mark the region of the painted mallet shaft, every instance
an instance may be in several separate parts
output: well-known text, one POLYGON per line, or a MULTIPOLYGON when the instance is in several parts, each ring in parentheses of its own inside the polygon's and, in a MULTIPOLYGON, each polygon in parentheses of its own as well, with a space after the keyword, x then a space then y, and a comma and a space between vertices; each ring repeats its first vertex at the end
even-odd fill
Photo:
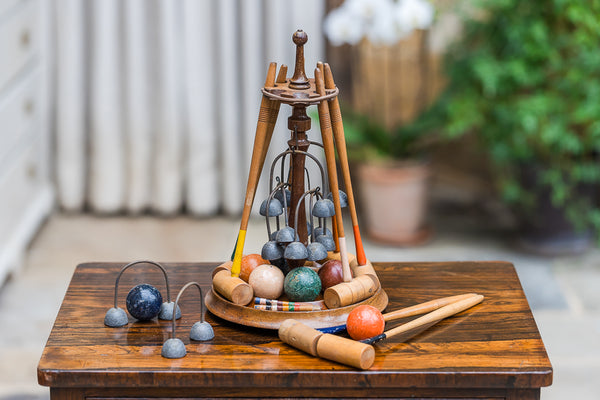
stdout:
MULTIPOLYGON (((365 265, 367 261, 359 229, 358 220, 350 174, 343 123, 338 97, 336 96, 329 100, 329 109, 334 138, 346 189, 346 193, 348 197, 348 203, 350 211, 355 241, 357 262, 360 266, 365 265)), ((325 89, 334 89, 335 85, 332 72, 329 64, 325 63, 323 66, 325 85, 325 89)))
MULTIPOLYGON (((231 277, 238 277, 241 269, 241 262, 248 223, 258 183, 272 136, 280 105, 278 101, 271 100, 263 95, 261 102, 256 131, 244 204, 238 236, 236 242, 231 273, 231 277)), ((269 66, 265 83, 266 87, 275 85, 276 63, 271 62, 269 66)), ((282 73, 280 69, 280 80, 282 73)), ((283 75, 287 70, 286 66, 283 75)))
MULTIPOLYGON (((318 111, 322 138, 326 161, 330 189, 333 197, 336 218, 335 218, 337 229, 343 276, 344 282, 350 282, 352 278, 347 254, 347 250, 343 225, 338 182, 336 168, 335 153, 329 108, 327 101, 323 101, 318 104, 318 111)), ((316 91, 319 96, 325 96, 326 92, 323 76, 320 69, 316 68, 314 72, 315 74, 316 91)))
POLYGON ((484 299, 484 295, 475 295, 453 303, 452 303, 422 316, 407 323, 394 328, 374 337, 359 341, 366 344, 371 344, 384 339, 393 337, 394 336, 429 325, 435 324, 441 320, 461 312, 478 304, 484 299))

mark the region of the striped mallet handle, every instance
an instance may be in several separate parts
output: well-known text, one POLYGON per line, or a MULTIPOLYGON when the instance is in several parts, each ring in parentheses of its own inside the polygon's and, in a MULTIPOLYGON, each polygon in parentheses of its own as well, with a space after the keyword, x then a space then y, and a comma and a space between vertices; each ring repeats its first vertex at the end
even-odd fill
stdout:
POLYGON ((263 297, 254 297, 254 304, 275 304, 273 303, 286 304, 307 305, 316 306, 323 309, 327 309, 323 300, 316 300, 308 302, 297 302, 282 300, 262 298, 263 297))
POLYGON ((320 311, 321 309, 315 306, 307 305, 296 305, 292 304, 284 305, 279 304, 271 305, 270 304, 264 305, 254 305, 254 309, 262 310, 267 311, 278 311, 293 312, 320 311))

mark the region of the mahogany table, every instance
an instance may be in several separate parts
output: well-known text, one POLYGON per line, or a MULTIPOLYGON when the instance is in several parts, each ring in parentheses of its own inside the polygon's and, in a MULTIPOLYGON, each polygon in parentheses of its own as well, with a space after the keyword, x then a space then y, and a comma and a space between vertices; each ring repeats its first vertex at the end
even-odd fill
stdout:
MULTIPOLYGON (((377 357, 371 370, 362 371, 307 355, 280 342, 275 331, 262 330, 236 325, 207 314, 217 336, 209 342, 189 342, 189 328, 201 317, 198 290, 187 290, 180 301, 184 317, 178 321, 176 334, 186 343, 188 354, 183 359, 168 360, 160 356, 162 343, 170 337, 171 327, 168 321, 135 322, 130 316, 130 324, 121 328, 109 328, 103 325, 104 313, 112 305, 114 280, 123 264, 107 263, 87 263, 77 267, 38 366, 38 380, 41 385, 49 386, 52 400, 139 398, 284 398, 297 397, 320 398, 404 398, 539 399, 541 388, 552 383, 552 368, 514 268, 511 264, 502 262, 450 262, 446 263, 376 263, 376 269, 390 300, 388 311, 441 297, 475 291, 486 296, 484 302, 409 338, 393 338, 375 345, 377 357)), ((211 271, 216 264, 174 264, 166 264, 174 297, 185 282, 196 280, 208 290, 211 271)), ((155 285, 165 295, 165 285, 161 273, 141 264, 128 270, 121 279, 119 301, 123 309, 127 291, 136 284, 146 282, 155 285)), ((387 324, 389 328, 404 321, 387 324)))

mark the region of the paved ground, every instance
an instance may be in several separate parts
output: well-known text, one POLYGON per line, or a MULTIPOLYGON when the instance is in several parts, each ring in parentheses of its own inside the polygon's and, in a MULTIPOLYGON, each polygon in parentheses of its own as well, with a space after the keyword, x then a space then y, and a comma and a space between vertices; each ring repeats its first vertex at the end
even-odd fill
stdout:
MULTIPOLYGON (((73 270, 78 263, 86 261, 129 261, 142 258, 163 261, 218 261, 231 251, 231 242, 237 233, 239 220, 222 218, 200 220, 180 217, 171 219, 146 217, 134 218, 55 215, 51 217, 32 244, 23 268, 0 291, 0 400, 43 400, 49 397, 48 389, 37 385, 36 366, 73 270)), ((554 367, 554 384, 549 388, 542 389, 542 399, 600 399, 600 253, 600 249, 592 250, 584 255, 564 258, 547 259, 519 253, 510 244, 510 231, 486 228, 485 219, 448 211, 447 217, 436 218, 435 235, 427 245, 408 249, 380 246, 367 242, 365 246, 370 259, 376 261, 506 260, 515 263, 554 367)), ((259 249, 265 236, 261 222, 255 219, 249 229, 249 236, 246 249, 259 249)))

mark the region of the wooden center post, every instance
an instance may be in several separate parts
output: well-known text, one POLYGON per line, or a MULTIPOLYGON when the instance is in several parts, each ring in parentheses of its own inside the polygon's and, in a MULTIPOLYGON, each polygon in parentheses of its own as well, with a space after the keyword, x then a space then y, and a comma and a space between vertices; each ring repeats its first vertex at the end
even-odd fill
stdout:
MULTIPOLYGON (((305 162, 306 156, 302 152, 307 152, 310 144, 306 134, 311 127, 311 120, 306 111, 306 104, 294 104, 292 114, 288 119, 288 127, 291 132, 291 138, 288 142, 289 149, 301 151, 299 152, 293 152, 291 156, 291 200, 289 216, 289 225, 295 229, 300 241, 305 245, 308 245, 308 234, 307 229, 305 205, 301 203, 298 209, 298 215, 296 216, 296 209, 299 202, 305 203, 301 198, 305 192, 305 162)), ((293 41, 296 45, 296 53, 295 68, 293 76, 290 80, 289 88, 293 90, 303 90, 310 87, 310 83, 305 73, 305 65, 303 45, 309 40, 306 33, 301 30, 297 30, 292 37, 293 41)))
POLYGON ((288 147, 292 150, 291 161, 291 200, 289 216, 289 225, 295 229, 299 237, 299 241, 307 245, 308 239, 305 205, 302 203, 298 209, 297 221, 299 221, 295 227, 296 215, 296 209, 299 202, 305 203, 302 197, 305 192, 305 161, 306 157, 304 153, 308 150, 310 144, 308 139, 306 133, 311 127, 311 121, 306 112, 306 107, 301 105, 297 105, 293 107, 292 115, 288 119, 288 127, 291 132, 291 138, 288 142, 288 147), (293 151, 299 150, 300 152, 293 151))

